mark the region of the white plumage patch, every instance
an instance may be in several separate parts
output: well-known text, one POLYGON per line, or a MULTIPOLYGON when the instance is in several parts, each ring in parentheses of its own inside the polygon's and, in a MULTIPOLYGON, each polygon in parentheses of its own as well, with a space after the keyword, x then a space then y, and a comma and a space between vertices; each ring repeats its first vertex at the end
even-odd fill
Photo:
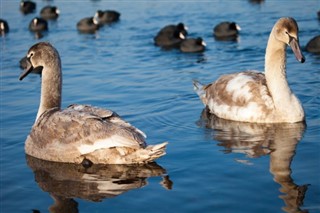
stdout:
POLYGON ((85 105, 75 105, 74 108, 74 110, 76 110, 80 111, 84 109, 85 107, 85 105))
POLYGON ((93 183, 97 184, 97 188, 101 194, 106 194, 115 196, 119 195, 128 190, 132 188, 138 188, 140 183, 141 182, 135 183, 131 183, 129 182, 125 184, 126 183, 119 184, 116 180, 121 181, 121 179, 110 179, 112 180, 102 181, 96 181, 93 183))
POLYGON ((209 100, 208 105, 212 112, 218 116, 226 119, 244 121, 248 121, 255 120, 264 119, 264 115, 261 103, 257 103, 253 93, 253 89, 259 89, 263 100, 266 102, 267 106, 272 105, 272 101, 268 95, 267 87, 261 85, 260 88, 253 88, 250 82, 254 82, 256 80, 251 76, 244 73, 239 73, 228 81, 225 88, 226 94, 232 98, 233 103, 226 104, 222 104, 212 99, 209 100))
POLYGON ((233 106, 225 105, 221 105, 216 103, 211 99, 209 103, 209 105, 210 109, 214 109, 214 113, 218 116, 227 119, 233 120, 235 115, 239 121, 248 121, 248 118, 254 119, 255 117, 259 117, 260 114, 261 116, 261 109, 258 104, 254 102, 250 102, 249 104, 244 107, 233 106))
POLYGON ((135 186, 134 183, 122 184, 120 184, 116 181, 119 180, 120 182, 120 179, 111 178, 110 180, 100 180, 93 175, 91 174, 84 174, 82 177, 83 181, 87 183, 95 183, 97 188, 98 192, 102 194, 102 193, 111 195, 116 196, 121 194, 129 189, 134 188, 139 186, 135 186))
POLYGON ((232 94, 233 101, 237 101, 235 100, 240 97, 243 98, 245 98, 245 100, 249 100, 252 96, 252 93, 250 93, 250 88, 248 84, 247 83, 251 81, 253 81, 252 77, 241 73, 229 81, 226 87, 226 91, 232 94))
POLYGON ((114 135, 105 139, 96 140, 94 144, 81 144, 78 149, 81 154, 87 154, 95 151, 101 149, 109 148, 114 147, 124 147, 139 148, 139 147, 138 143, 133 141, 117 135, 114 135))

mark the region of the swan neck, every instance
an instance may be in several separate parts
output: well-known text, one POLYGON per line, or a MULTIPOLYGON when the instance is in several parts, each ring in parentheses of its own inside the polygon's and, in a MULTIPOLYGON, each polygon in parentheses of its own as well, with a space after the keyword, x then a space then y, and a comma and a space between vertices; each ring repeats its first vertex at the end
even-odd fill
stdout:
POLYGON ((48 65, 44 66, 42 73, 41 93, 41 97, 40 104, 36 120, 47 110, 49 109, 56 108, 60 109, 61 107, 62 82, 61 65, 59 57, 58 59, 54 61, 48 65))
POLYGON ((291 93, 287 80, 286 75, 286 51, 287 45, 284 43, 276 39, 273 35, 273 33, 271 33, 269 38, 268 43, 266 50, 265 61, 265 74, 269 90, 273 98, 275 105, 283 105, 283 101, 289 101, 291 93))

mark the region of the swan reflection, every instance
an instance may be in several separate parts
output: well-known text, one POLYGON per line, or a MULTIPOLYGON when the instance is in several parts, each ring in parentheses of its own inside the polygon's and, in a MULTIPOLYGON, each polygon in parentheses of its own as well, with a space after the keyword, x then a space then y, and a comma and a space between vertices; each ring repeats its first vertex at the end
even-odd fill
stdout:
POLYGON ((299 209, 303 202, 308 185, 299 185, 295 184, 291 176, 291 163, 296 151, 296 147, 303 135, 305 128, 305 123, 298 123, 288 124, 284 123, 278 124, 264 124, 248 123, 225 120, 217 117, 209 112, 206 108, 202 112, 201 117, 197 124, 203 127, 213 129, 213 138, 219 142, 218 146, 224 146, 224 153, 242 153, 251 158, 254 157, 260 157, 266 155, 270 155, 270 171, 274 178, 274 181, 281 185, 279 191, 283 194, 279 196, 284 202, 283 212, 304 212, 306 211, 299 209))
MULTIPOLYGON (((49 207, 50 212, 78 212, 78 203, 73 199, 76 198, 97 202, 99 202, 105 199, 114 197, 130 190, 140 188, 148 184, 147 178, 152 177, 159 176, 163 177, 160 183, 163 187, 169 190, 172 188, 172 182, 166 173, 166 170, 157 164, 153 163, 140 165, 94 165, 88 168, 84 168, 82 165, 52 162, 41 160, 28 155, 26 155, 27 164, 34 171, 35 180, 43 191, 49 192, 54 201, 53 205, 49 207)), ((34 210, 34 212, 39 212, 38 210, 34 210)))

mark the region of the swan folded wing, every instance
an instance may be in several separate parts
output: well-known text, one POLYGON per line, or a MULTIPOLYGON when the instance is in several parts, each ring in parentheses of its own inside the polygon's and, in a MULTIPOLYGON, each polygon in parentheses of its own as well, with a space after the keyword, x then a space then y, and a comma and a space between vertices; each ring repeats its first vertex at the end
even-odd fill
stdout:
POLYGON ((96 115, 103 119, 108 119, 114 123, 116 123, 122 126, 126 126, 126 127, 138 132, 139 133, 145 138, 147 137, 145 133, 140 130, 124 120, 115 112, 107 109, 95 107, 94 106, 86 105, 73 104, 69 106, 68 109, 76 110, 82 112, 88 112, 88 113, 96 115))
POLYGON ((118 114, 110 110, 96 107, 88 105, 73 104, 67 107, 68 110, 75 110, 81 112, 86 112, 92 114, 93 114, 102 118, 108 118, 114 116, 118 116, 119 118, 118 114))
POLYGON ((81 154, 85 154, 99 149, 115 147, 128 147, 136 149, 146 146, 144 135, 140 133, 141 131, 136 131, 136 128, 124 121, 115 113, 111 111, 85 105, 74 105, 62 111, 61 111, 56 108, 48 110, 39 117, 30 134, 32 140, 39 148, 43 148, 58 145, 62 147, 73 147, 78 149, 81 154))
POLYGON ((267 87, 265 78, 264 74, 251 71, 247 71, 249 72, 244 72, 226 75, 222 76, 215 82, 206 86, 205 88, 206 92, 206 99, 207 104, 213 113, 223 118, 232 119, 235 115, 238 116, 243 117, 243 120, 247 120, 247 118, 252 117, 263 115, 267 115, 269 113, 273 110, 273 101, 267 87))

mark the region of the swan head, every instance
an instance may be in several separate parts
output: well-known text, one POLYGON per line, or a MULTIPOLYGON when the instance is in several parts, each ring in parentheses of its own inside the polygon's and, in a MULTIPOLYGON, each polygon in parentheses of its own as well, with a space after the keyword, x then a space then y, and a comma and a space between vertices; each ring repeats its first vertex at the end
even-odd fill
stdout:
POLYGON ((303 63, 305 62, 305 58, 302 53, 301 50, 299 43, 299 39, 298 34, 299 29, 297 23, 294 19, 290 17, 285 17, 287 18, 282 18, 278 20, 274 27, 274 28, 273 32, 276 39, 290 46, 296 58, 299 62, 303 63))
POLYGON ((20 67, 24 70, 22 74, 20 75, 19 80, 23 80, 29 73, 33 72, 38 73, 42 73, 43 69, 43 67, 48 66, 52 66, 55 64, 59 64, 60 66, 60 59, 59 55, 57 51, 50 43, 46 42, 39 42, 31 47, 28 52, 26 56, 20 60, 20 67))

